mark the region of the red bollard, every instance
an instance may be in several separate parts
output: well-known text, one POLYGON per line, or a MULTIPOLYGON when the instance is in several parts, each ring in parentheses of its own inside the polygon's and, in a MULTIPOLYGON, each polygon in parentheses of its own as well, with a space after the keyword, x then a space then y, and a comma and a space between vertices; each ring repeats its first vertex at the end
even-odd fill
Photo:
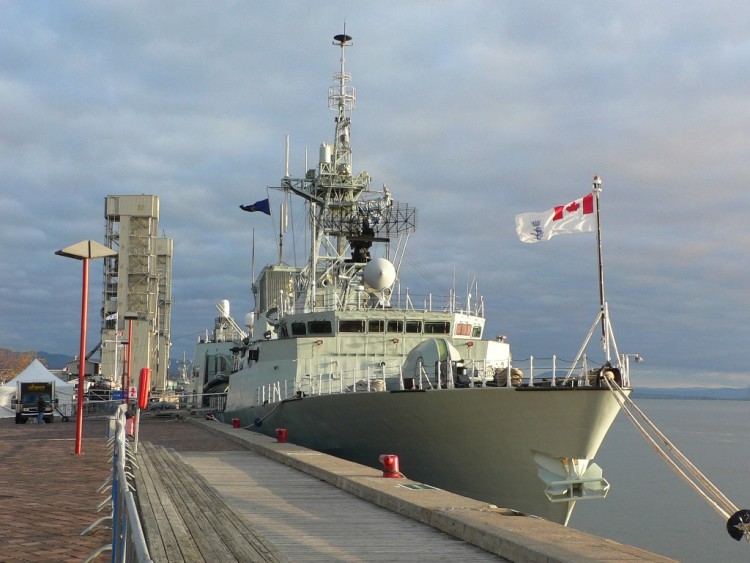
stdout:
POLYGON ((399 468, 399 456, 392 454, 384 454, 379 456, 379 460, 383 465, 383 473, 382 477, 393 478, 400 478, 404 477, 399 468))
POLYGON ((232 420, 232 424, 233 428, 237 429, 240 428, 240 419, 238 418, 233 418, 232 420))
POLYGON ((277 428, 276 430, 277 442, 280 443, 287 443, 288 439, 288 430, 283 428, 277 428))

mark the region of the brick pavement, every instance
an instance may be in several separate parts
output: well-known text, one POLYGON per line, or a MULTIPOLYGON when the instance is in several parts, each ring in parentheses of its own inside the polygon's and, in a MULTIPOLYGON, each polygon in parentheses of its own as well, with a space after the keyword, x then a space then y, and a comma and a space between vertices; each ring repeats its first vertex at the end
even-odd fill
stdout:
POLYGON ((246 448, 227 438, 215 434, 197 425, 189 424, 182 416, 174 418, 164 418, 147 415, 142 417, 139 434, 139 440, 144 440, 180 451, 237 451, 246 450, 246 448))
MULTIPOLYGON (((45 562, 64 562, 81 561, 99 547, 111 541, 111 528, 99 529, 86 536, 80 536, 81 532, 105 513, 96 513, 96 507, 106 497, 96 491, 112 470, 106 449, 106 419, 84 419, 82 455, 75 456, 75 421, 61 422, 58 417, 53 424, 32 424, 16 425, 13 418, 0 419, 0 548, 0 563, 13 563, 26 561, 45 562)), ((159 418, 143 415, 139 438, 182 451, 230 451, 244 449, 231 441, 177 418, 159 418)), ((105 552, 96 561, 110 560, 111 552, 105 552)))
POLYGON ((112 470, 106 450, 106 422, 102 419, 85 420, 83 427, 82 455, 75 455, 75 421, 63 423, 57 417, 53 424, 31 424, 16 425, 14 418, 0 419, 0 540, 0 560, 4 563, 24 561, 80 561, 97 548, 109 542, 112 531, 108 529, 98 530, 87 536, 78 535, 104 513, 96 513, 96 507, 106 497, 95 492, 112 470))

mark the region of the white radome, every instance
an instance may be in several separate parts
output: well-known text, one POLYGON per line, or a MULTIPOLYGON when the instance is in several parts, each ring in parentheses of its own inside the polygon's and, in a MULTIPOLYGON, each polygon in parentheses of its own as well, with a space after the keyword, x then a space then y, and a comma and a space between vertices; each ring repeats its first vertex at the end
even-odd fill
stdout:
POLYGON ((365 267, 363 273, 365 283, 376 291, 380 291, 387 288, 391 287, 395 281, 396 277, 395 267, 390 261, 384 258, 376 258, 369 262, 365 267))

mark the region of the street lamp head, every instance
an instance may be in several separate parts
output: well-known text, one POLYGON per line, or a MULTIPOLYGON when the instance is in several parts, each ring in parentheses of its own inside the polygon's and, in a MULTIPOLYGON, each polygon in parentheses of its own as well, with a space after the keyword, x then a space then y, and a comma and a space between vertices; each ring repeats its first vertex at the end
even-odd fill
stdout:
POLYGON ((117 251, 107 247, 93 240, 84 240, 55 252, 56 255, 80 260, 100 258, 118 255, 117 251))
POLYGON ((127 320, 137 320, 138 318, 138 313, 136 312, 130 311, 124 313, 124 318, 127 320))

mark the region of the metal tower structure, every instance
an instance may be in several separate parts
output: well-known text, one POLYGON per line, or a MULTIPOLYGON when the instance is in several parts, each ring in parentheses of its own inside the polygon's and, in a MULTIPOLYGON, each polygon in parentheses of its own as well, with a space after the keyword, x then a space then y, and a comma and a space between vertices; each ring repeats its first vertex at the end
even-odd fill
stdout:
POLYGON ((172 290, 172 267, 173 245, 172 239, 158 237, 159 197, 150 195, 113 195, 105 197, 105 241, 107 246, 117 251, 117 255, 105 260, 104 268, 101 340, 101 371, 103 376, 114 383, 114 389, 129 386, 123 377, 127 372, 127 349, 130 324, 132 322, 132 340, 129 354, 131 363, 129 391, 136 388, 141 367, 150 368, 152 385, 158 390, 166 389, 169 363, 172 290))
POLYGON ((351 84, 352 76, 345 68, 345 49, 352 44, 352 37, 345 34, 334 35, 334 45, 341 47, 340 70, 333 75, 334 84, 328 90, 328 105, 330 110, 336 112, 334 142, 321 144, 319 167, 307 171, 304 178, 293 178, 287 175, 281 181, 281 189, 299 196, 307 201, 312 226, 310 264, 298 276, 297 294, 302 296, 302 311, 313 311, 325 307, 334 293, 337 300, 355 302, 358 284, 352 280, 360 280, 362 269, 371 260, 370 249, 374 242, 386 243, 386 254, 390 254, 390 243, 393 237, 410 233, 416 229, 417 213, 413 207, 394 201, 387 187, 383 186, 382 191, 370 191, 371 176, 365 171, 353 174, 351 140, 352 113, 356 105, 356 90, 351 84), (322 289, 330 279, 349 280, 340 290, 322 289))

